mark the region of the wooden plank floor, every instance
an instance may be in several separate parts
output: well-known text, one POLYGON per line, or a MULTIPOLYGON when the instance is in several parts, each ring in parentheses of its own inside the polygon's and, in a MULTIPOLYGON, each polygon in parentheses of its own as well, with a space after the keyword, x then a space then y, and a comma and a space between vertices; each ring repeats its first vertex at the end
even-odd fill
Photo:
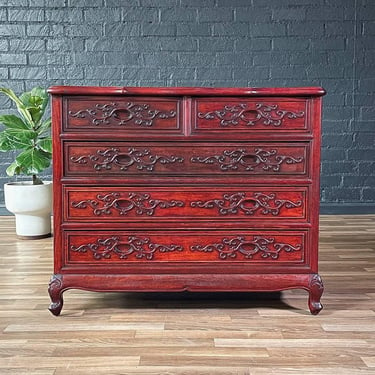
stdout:
POLYGON ((93 293, 81 291, 69 291, 65 293, 65 304, 61 317, 54 317, 47 310, 48 303, 47 286, 52 270, 52 239, 33 241, 18 241, 14 235, 14 221, 12 217, 0 217, 0 374, 96 374, 201 374, 315 374, 375 374, 375 215, 360 216, 325 216, 321 218, 320 273, 325 283, 325 292, 322 299, 325 309, 317 316, 310 315, 307 309, 307 293, 301 290, 267 294, 207 294, 93 293))

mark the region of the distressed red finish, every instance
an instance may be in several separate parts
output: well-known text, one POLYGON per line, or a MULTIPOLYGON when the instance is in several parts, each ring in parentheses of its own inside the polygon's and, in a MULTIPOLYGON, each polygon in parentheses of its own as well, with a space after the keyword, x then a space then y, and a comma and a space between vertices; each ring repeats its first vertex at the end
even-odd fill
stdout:
POLYGON ((52 95, 54 170, 54 270, 49 289, 51 300, 50 311, 58 316, 63 306, 62 294, 66 289, 75 288, 97 291, 269 291, 302 288, 309 292, 309 307, 312 314, 317 314, 322 308, 320 301, 324 286, 318 273, 318 233, 321 97, 326 92, 320 87, 295 88, 187 88, 85 87, 54 86, 48 90, 52 95))

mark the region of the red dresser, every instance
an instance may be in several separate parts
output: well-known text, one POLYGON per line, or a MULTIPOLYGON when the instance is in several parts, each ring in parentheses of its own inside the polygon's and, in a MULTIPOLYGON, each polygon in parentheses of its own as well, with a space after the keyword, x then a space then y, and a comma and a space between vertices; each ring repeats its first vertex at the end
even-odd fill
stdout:
POLYGON ((54 272, 49 287, 51 300, 50 311, 57 316, 63 307, 63 291, 73 288, 95 291, 277 291, 294 288, 306 289, 309 294, 309 307, 312 314, 317 314, 322 308, 320 301, 324 286, 318 273, 318 235, 321 98, 325 91, 318 87, 296 88, 181 88, 91 87, 54 86, 48 90, 52 94, 54 201, 54 272))

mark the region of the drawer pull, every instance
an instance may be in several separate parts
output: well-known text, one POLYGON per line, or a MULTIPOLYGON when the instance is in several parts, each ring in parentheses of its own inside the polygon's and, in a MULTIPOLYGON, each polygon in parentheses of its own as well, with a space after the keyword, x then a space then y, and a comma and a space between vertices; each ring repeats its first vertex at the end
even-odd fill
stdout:
POLYGON ((259 254, 263 258, 269 258, 275 260, 279 259, 279 253, 283 251, 288 253, 302 250, 302 244, 293 245, 285 243, 274 243, 275 239, 258 236, 253 236, 253 240, 247 240, 242 235, 231 239, 227 238, 222 239, 221 243, 216 243, 205 245, 194 245, 190 247, 191 251, 208 252, 217 251, 220 259, 236 258, 239 253, 245 256, 246 259, 252 259, 254 255, 259 254))
POLYGON ((253 193, 253 197, 246 197, 246 193, 241 192, 233 194, 223 194, 223 199, 216 199, 204 201, 194 201, 190 203, 191 207, 211 209, 217 208, 220 215, 237 214, 240 210, 247 215, 254 215, 258 210, 261 214, 266 215, 270 214, 275 216, 279 215, 282 208, 287 208, 287 209, 299 207, 303 204, 301 200, 294 202, 286 200, 277 199, 276 194, 272 193, 268 195, 258 192, 253 193))
POLYGON ((115 148, 110 148, 103 151, 101 150, 97 150, 96 154, 91 155, 75 156, 70 157, 70 159, 73 163, 82 164, 86 164, 90 162, 95 170, 99 171, 104 170, 111 170, 113 165, 118 166, 120 170, 125 171, 134 166, 139 170, 153 171, 155 166, 157 163, 168 164, 177 162, 182 163, 185 158, 173 156, 160 156, 151 154, 150 150, 146 149, 140 150, 133 148, 129 148, 127 153, 120 152, 120 150, 115 148))
POLYGON ((277 127, 281 125, 284 118, 293 119, 304 117, 304 111, 294 112, 287 110, 279 109, 278 105, 273 105, 261 103, 256 103, 255 109, 250 109, 246 103, 241 103, 237 105, 225 105, 222 109, 206 112, 207 113, 198 112, 198 118, 202 119, 211 120, 220 119, 220 125, 224 127, 237 125, 241 122, 248 126, 253 126, 260 122, 265 126, 269 126, 271 125, 277 127))
POLYGON ((183 250, 182 246, 172 244, 170 245, 164 245, 151 242, 150 238, 144 238, 133 236, 128 236, 127 241, 123 241, 118 237, 113 236, 105 239, 97 239, 97 242, 84 244, 77 247, 73 245, 69 246, 71 251, 79 253, 83 253, 92 252, 94 259, 98 260, 105 259, 111 259, 112 255, 115 255, 121 259, 127 259, 129 255, 135 254, 135 258, 140 259, 144 258, 148 260, 152 260, 156 252, 161 252, 161 253, 177 251, 181 251, 183 250))
POLYGON ((265 171, 271 170, 277 173, 280 169, 280 167, 283 163, 290 164, 294 164, 304 162, 304 157, 296 157, 285 155, 278 155, 278 150, 274 149, 271 150, 255 149, 255 153, 250 153, 243 149, 238 149, 236 150, 224 150, 221 155, 216 155, 204 157, 201 156, 191 157, 191 162, 196 163, 213 164, 217 163, 222 171, 236 170, 240 167, 244 168, 247 171, 252 171, 256 169, 261 169, 265 171))
POLYGON ((96 197, 97 200, 90 199, 77 202, 73 201, 71 204, 72 208, 85 209, 90 206, 93 210, 94 215, 98 216, 105 215, 111 215, 115 209, 121 215, 125 215, 134 210, 137 215, 145 215, 152 216, 155 212, 155 208, 161 208, 163 209, 175 207, 184 207, 184 201, 174 200, 156 200, 151 198, 150 194, 129 193, 127 198, 121 196, 121 194, 115 192, 104 195, 98 193, 96 197))
POLYGON ((167 119, 176 117, 177 112, 172 110, 165 112, 163 112, 157 109, 152 109, 149 104, 137 103, 130 103, 132 102, 125 103, 125 107, 118 107, 119 103, 111 103, 102 105, 96 104, 94 108, 89 108, 75 112, 69 111, 69 116, 82 119, 88 117, 92 119, 91 123, 96 126, 103 125, 108 125, 112 122, 119 126, 130 124, 141 126, 152 127, 154 119, 167 119))

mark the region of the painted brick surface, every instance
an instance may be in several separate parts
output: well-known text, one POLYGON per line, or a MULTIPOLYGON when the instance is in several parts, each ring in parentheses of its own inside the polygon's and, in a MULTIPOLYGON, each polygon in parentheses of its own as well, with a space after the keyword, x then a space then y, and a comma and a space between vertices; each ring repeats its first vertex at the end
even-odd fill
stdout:
MULTIPOLYGON (((177 86, 323 86, 328 93, 324 100, 321 196, 323 205, 335 207, 345 206, 348 213, 352 207, 375 208, 375 6, 372 0, 176 0, 34 0, 29 2, 22 0, 7 0, 0 3, 0 84, 19 92, 37 85, 46 87, 55 84, 98 85, 177 86)), ((5 170, 13 154, 0 154, 0 207, 3 203, 2 184, 8 180, 5 170)), ((0 96, 0 113, 7 113, 11 107, 9 101, 0 96)))

